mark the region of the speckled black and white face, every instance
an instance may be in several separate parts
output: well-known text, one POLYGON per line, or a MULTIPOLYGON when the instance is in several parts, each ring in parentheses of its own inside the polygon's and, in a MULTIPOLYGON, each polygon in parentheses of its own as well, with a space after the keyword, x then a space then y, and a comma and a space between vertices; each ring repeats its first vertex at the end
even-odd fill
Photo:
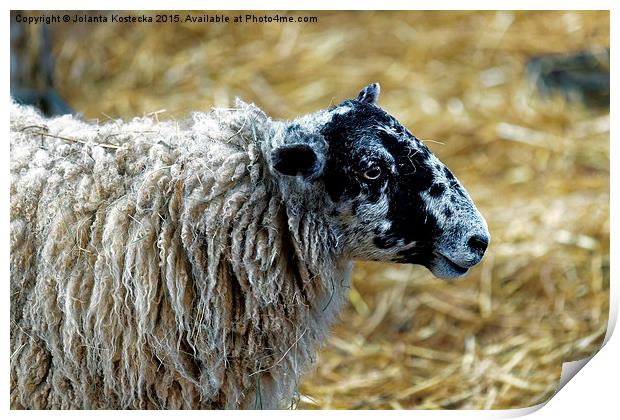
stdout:
POLYGON ((325 191, 334 206, 333 215, 339 221, 345 251, 354 259, 384 261, 419 264, 427 267, 438 277, 449 278, 462 276, 481 260, 489 241, 487 226, 468 194, 448 168, 418 139, 389 114, 375 104, 379 94, 379 84, 371 84, 362 90, 356 99, 343 102, 337 106, 303 118, 289 126, 290 131, 300 130, 313 133, 314 140, 299 146, 289 146, 288 154, 274 154, 275 165, 287 172, 286 166, 292 164, 295 170, 288 169, 289 174, 302 175, 314 182, 322 183, 325 191))

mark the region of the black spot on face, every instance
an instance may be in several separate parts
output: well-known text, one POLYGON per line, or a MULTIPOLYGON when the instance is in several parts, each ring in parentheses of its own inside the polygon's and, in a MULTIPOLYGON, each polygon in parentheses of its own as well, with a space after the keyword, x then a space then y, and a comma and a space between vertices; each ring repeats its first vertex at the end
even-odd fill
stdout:
POLYGON ((400 252, 397 257, 394 258, 393 261, 403 263, 416 264, 420 264, 425 266, 429 265, 433 258, 432 249, 429 247, 415 247, 417 248, 408 249, 400 252))
POLYGON ((458 181, 452 172, 446 167, 444 167, 444 175, 445 173, 447 180, 448 178, 448 183, 451 189, 456 189, 460 188, 460 185, 458 181))
POLYGON ((423 191, 439 195, 445 191, 445 186, 441 184, 434 184, 434 167, 428 164, 428 157, 431 153, 426 146, 411 134, 407 141, 400 141, 389 135, 382 135, 381 140, 383 145, 394 158, 399 172, 388 190, 388 200, 390 205, 387 217, 391 223, 390 229, 384 234, 402 240, 406 244, 416 241, 416 245, 413 249, 400 254, 402 262, 420 262, 424 260, 425 249, 430 249, 432 240, 438 228, 436 218, 426 210, 426 201, 422 198, 423 191))
POLYGON ((430 196, 435 198, 440 196, 445 192, 446 188, 445 184, 436 183, 431 186, 431 187, 428 192, 430 196))
POLYGON ((386 231, 379 229, 372 232, 374 245, 381 249, 387 249, 398 245, 401 241, 405 244, 416 242, 415 246, 393 257, 396 261, 423 264, 430 261, 438 226, 436 218, 427 211, 427 202, 421 197, 425 191, 438 196, 446 192, 446 184, 435 183, 436 165, 429 163, 430 150, 389 114, 374 105, 346 100, 341 106, 347 106, 351 108, 348 112, 334 115, 331 121, 322 128, 321 132, 328 144, 328 155, 323 178, 327 192, 334 202, 353 198, 353 214, 358 213, 359 202, 376 202, 383 194, 387 195, 389 205, 386 220, 390 222, 390 228, 386 231), (392 162, 386 161, 385 155, 378 155, 379 162, 383 164, 380 182, 365 182, 359 175, 361 161, 374 160, 373 150, 387 151, 391 156, 392 162), (390 127, 387 131, 377 127, 390 127))
POLYGON ((360 139, 371 140, 376 137, 377 126, 389 124, 391 117, 384 111, 374 105, 357 101, 346 101, 340 105, 352 108, 349 112, 342 114, 335 114, 330 122, 321 129, 321 133, 327 142, 329 151, 323 179, 329 196, 334 202, 357 197, 360 193, 364 193, 366 202, 377 202, 381 196, 381 189, 384 184, 383 176, 373 182, 367 182, 359 175, 369 168, 362 167, 362 160, 368 161, 374 158, 380 163, 380 157, 372 155, 372 144, 360 144, 360 139))
POLYGON ((452 186, 452 187, 457 193, 459 195, 464 198, 467 198, 467 196, 463 188, 457 183, 457 184, 452 186))
POLYGON ((452 210, 448 209, 450 208, 445 208, 443 211, 444 215, 446 218, 450 218, 452 215, 452 210))

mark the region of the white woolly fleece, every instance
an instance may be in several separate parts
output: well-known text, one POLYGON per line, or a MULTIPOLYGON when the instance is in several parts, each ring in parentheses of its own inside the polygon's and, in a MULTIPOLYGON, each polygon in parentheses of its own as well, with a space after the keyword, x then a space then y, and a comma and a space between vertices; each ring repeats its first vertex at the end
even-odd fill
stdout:
POLYGON ((159 122, 151 118, 138 118, 128 122, 86 123, 70 115, 47 120, 31 108, 12 104, 10 113, 11 161, 11 408, 274 408, 286 406, 293 396, 301 374, 311 366, 317 346, 324 340, 330 325, 346 297, 352 265, 336 255, 337 235, 318 213, 300 211, 299 196, 292 203, 281 192, 267 165, 273 135, 279 125, 254 106, 240 103, 236 109, 197 113, 190 122, 159 122))

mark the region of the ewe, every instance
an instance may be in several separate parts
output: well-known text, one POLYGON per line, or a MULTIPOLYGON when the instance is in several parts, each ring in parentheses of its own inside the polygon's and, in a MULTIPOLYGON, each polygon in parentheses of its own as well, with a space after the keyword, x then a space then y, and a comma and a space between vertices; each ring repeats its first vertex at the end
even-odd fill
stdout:
POLYGON ((239 102, 236 109, 199 113, 182 125, 145 118, 101 124, 88 124, 70 115, 47 120, 33 109, 12 104, 11 117, 11 407, 17 408, 285 408, 347 297, 353 260, 391 261, 424 265, 440 278, 458 277, 480 261, 490 238, 484 220, 453 174, 416 137, 376 104, 380 86, 371 83, 356 98, 289 122, 273 121, 255 106, 239 102))

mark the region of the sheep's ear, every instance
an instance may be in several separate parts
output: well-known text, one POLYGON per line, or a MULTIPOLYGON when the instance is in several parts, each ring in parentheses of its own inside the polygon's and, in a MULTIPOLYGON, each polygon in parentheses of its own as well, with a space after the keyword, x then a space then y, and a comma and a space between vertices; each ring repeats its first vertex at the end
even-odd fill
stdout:
POLYGON ((367 86, 360 91, 357 98, 355 98, 359 101, 374 104, 376 103, 379 97, 380 91, 380 85, 377 83, 372 83, 367 86))
POLYGON ((310 176, 319 172, 321 168, 318 156, 315 151, 309 144, 298 143, 297 144, 285 145, 278 147, 271 153, 272 164, 275 170, 285 175, 295 176, 299 175, 306 176, 310 176))

